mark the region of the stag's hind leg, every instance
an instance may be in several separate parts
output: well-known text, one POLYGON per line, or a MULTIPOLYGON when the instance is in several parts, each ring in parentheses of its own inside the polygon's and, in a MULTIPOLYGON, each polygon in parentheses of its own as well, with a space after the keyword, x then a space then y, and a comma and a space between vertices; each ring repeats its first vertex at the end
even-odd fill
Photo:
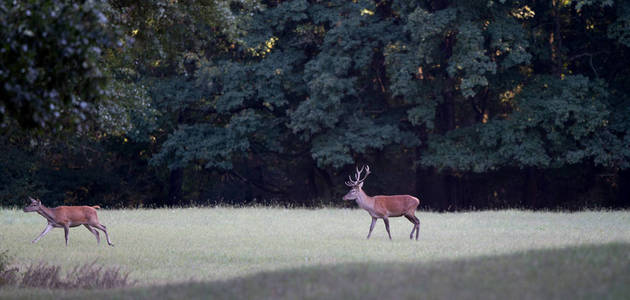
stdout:
POLYGON ((383 218, 387 232, 390 240, 392 240, 391 233, 390 235, 389 221, 387 217, 383 217, 383 218))
POLYGON ((96 230, 89 225, 88 224, 84 224, 84 225, 91 233, 95 235, 97 242, 97 244, 100 244, 100 236, 97 230, 96 230))
POLYGON ((113 242, 112 244, 109 237, 105 226, 99 223, 95 223, 97 224, 92 224, 92 226, 97 227, 95 228, 99 229, 105 233, 108 244, 108 245, 113 246, 114 246, 113 242))
POLYGON ((418 227, 417 218, 414 217, 416 216, 410 215, 405 215, 405 219, 406 218, 414 225, 410 234, 410 239, 413 239, 413 235, 416 230, 417 232, 418 227))

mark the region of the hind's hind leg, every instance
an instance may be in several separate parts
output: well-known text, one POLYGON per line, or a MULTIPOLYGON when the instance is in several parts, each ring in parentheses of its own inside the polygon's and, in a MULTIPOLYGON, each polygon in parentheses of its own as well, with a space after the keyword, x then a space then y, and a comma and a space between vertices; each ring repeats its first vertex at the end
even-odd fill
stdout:
POLYGON ((91 226, 93 226, 101 230, 105 233, 108 244, 108 245, 113 246, 114 246, 113 242, 112 244, 109 237, 105 226, 101 224, 95 224, 91 226))
POLYGON ((97 244, 100 244, 100 236, 98 232, 99 231, 97 231, 89 225, 88 224, 84 224, 84 225, 91 233, 95 235, 97 242, 97 244))
POLYGON ((414 214, 414 218, 416 222, 416 240, 418 240, 420 225, 420 221, 414 214))

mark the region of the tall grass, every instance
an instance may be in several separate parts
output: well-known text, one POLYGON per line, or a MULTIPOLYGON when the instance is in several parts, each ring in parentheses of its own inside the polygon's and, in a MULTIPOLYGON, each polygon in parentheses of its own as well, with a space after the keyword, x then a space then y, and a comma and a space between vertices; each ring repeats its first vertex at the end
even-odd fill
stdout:
POLYGON ((119 267, 105 267, 98 265, 94 262, 76 266, 63 277, 61 267, 57 265, 53 265, 43 262, 35 264, 31 264, 22 275, 21 273, 18 287, 27 288, 68 289, 106 289, 127 287, 134 284, 128 280, 129 272, 122 272, 119 267))
POLYGON ((211 208, 180 209, 100 210, 99 219, 105 224, 116 247, 109 247, 104 243, 97 245, 94 236, 82 227, 71 228, 68 248, 64 245, 63 230, 55 229, 36 244, 29 243, 45 227, 45 220, 38 215, 24 213, 17 210, 0 210, 0 249, 9 249, 22 266, 42 261, 56 264, 67 270, 79 264, 97 261, 100 265, 119 267, 130 272, 130 279, 137 280, 140 287, 196 281, 201 282, 226 282, 266 272, 283 272, 316 268, 334 268, 357 265, 377 266, 390 265, 424 265, 437 263, 463 261, 519 253, 526 251, 612 244, 630 244, 630 211, 591 211, 570 213, 515 211, 517 210, 456 213, 416 213, 421 220, 420 241, 408 240, 413 225, 404 218, 390 219, 393 241, 388 241, 382 220, 378 222, 370 240, 365 240, 371 219, 364 211, 352 209, 211 208))

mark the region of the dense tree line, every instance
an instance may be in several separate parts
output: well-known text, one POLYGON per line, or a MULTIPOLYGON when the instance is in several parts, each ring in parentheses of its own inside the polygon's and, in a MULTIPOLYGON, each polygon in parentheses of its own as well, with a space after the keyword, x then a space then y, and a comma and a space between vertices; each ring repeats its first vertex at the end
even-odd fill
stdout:
POLYGON ((0 49, 0 132, 0 200, 3 205, 20 205, 27 194, 38 196, 51 204, 97 203, 109 207, 275 203, 290 205, 336 205, 345 189, 344 181, 356 165, 370 164, 373 173, 364 186, 369 194, 410 193, 421 198, 421 207, 439 210, 518 207, 541 208, 630 207, 630 81, 630 4, 623 1, 601 0, 561 1, 509 1, 505 0, 349 1, 220 1, 117 1, 70 4, 60 1, 40 0, 24 3, 2 0, 0 7, 3 43, 0 49))

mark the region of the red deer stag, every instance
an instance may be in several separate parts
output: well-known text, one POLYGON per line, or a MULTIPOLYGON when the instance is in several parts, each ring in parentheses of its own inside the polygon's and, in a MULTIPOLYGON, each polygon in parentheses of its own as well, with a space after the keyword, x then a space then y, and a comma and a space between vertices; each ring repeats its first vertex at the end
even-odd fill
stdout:
POLYGON ((363 182, 370 173, 369 166, 363 166, 360 171, 357 167, 354 181, 349 175, 349 179, 345 184, 352 189, 343 197, 343 200, 356 200, 359 206, 367 211, 371 215, 372 219, 367 239, 369 239, 375 224, 378 218, 382 218, 384 222, 390 241, 391 237, 388 217, 396 217, 405 216, 408 220, 414 224, 413 228, 410 235, 410 239, 413 239, 414 230, 416 240, 418 240, 420 225, 420 221, 415 215, 415 211, 420 201, 415 197, 408 195, 374 196, 370 197, 362 190, 363 182), (365 168, 365 175, 361 180, 361 174, 365 168))
POLYGON ((24 208, 24 212, 36 212, 47 219, 48 223, 43 232, 31 242, 33 243, 37 242, 53 228, 64 228, 66 247, 68 244, 68 240, 69 228, 84 225, 91 233, 95 235, 98 243, 100 243, 100 237, 98 232, 94 228, 100 229, 105 233, 107 241, 110 246, 114 246, 110 240, 105 226, 99 223, 96 209, 101 208, 98 206, 61 206, 53 208, 48 208, 41 204, 41 201, 29 197, 31 201, 31 204, 24 208))

